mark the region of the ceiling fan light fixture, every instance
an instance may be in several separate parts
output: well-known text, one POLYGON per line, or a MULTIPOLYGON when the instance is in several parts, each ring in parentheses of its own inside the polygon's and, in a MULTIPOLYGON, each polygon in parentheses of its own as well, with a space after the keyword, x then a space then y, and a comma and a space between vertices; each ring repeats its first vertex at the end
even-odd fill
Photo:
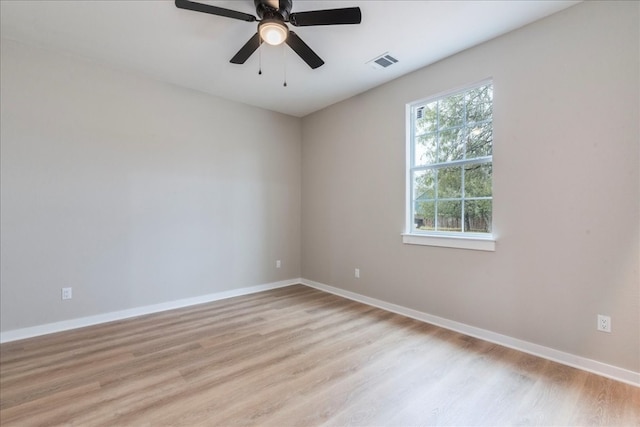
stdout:
POLYGON ((259 26, 259 33, 262 40, 268 44, 276 46, 282 44, 286 40, 288 33, 288 29, 285 24, 280 21, 276 20, 263 20, 259 26))
POLYGON ((276 46, 285 43, 313 70, 321 66, 325 63, 295 32, 289 30, 288 24, 298 27, 353 24, 360 24, 362 20, 362 15, 359 7, 354 7, 308 11, 297 13, 291 13, 293 0, 254 0, 256 15, 246 13, 211 5, 190 0, 175 0, 176 8, 189 10, 249 22, 258 22, 258 30, 229 61, 234 64, 244 64, 252 54, 260 48, 263 42, 276 46))

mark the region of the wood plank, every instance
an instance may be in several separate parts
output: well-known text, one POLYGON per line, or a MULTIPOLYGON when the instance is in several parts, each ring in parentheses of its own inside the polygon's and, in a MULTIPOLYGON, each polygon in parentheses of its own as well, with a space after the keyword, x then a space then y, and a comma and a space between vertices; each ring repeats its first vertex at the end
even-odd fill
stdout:
POLYGON ((401 425, 640 425, 640 388, 624 384, 310 288, 299 285, 0 345, 0 423, 4 426, 57 425, 109 426, 144 425, 308 425, 396 426, 401 425))

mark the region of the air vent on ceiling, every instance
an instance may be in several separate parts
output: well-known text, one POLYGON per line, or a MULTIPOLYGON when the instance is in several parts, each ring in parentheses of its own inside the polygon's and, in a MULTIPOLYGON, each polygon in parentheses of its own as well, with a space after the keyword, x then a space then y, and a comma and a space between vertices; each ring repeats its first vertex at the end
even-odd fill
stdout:
POLYGON ((398 60, 386 52, 385 53, 367 62, 367 64, 371 65, 373 68, 380 69, 386 68, 398 62, 398 60))

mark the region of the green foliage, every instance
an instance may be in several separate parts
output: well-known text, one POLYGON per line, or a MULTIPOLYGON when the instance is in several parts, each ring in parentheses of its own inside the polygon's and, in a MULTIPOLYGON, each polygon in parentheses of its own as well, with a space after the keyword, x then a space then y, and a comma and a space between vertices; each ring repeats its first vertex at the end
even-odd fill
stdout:
POLYGON ((492 163, 482 163, 480 164, 474 164, 465 166, 464 183, 465 197, 469 198, 474 197, 492 197, 492 163))
POLYGON ((492 202, 493 201, 485 199, 483 200, 465 200, 465 213, 464 217, 465 225, 465 231, 474 232, 491 232, 492 202))
POLYGON ((423 229, 478 232, 490 232, 492 211, 492 164, 490 159, 480 160, 492 155, 492 107, 493 89, 491 84, 443 98, 420 107, 422 117, 415 120, 415 138, 414 166, 429 166, 414 172, 413 181, 416 223, 423 229), (447 165, 448 162, 470 160, 479 159, 463 165, 447 165))

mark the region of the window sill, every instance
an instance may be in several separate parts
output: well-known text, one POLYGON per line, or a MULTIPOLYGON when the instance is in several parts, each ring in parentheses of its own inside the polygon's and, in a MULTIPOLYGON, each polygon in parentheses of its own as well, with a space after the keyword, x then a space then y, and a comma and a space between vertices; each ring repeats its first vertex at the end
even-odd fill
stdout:
POLYGON ((462 249, 486 251, 495 251, 495 240, 493 236, 484 237, 468 236, 436 235, 416 234, 403 234, 403 243, 407 244, 433 246, 462 249))

